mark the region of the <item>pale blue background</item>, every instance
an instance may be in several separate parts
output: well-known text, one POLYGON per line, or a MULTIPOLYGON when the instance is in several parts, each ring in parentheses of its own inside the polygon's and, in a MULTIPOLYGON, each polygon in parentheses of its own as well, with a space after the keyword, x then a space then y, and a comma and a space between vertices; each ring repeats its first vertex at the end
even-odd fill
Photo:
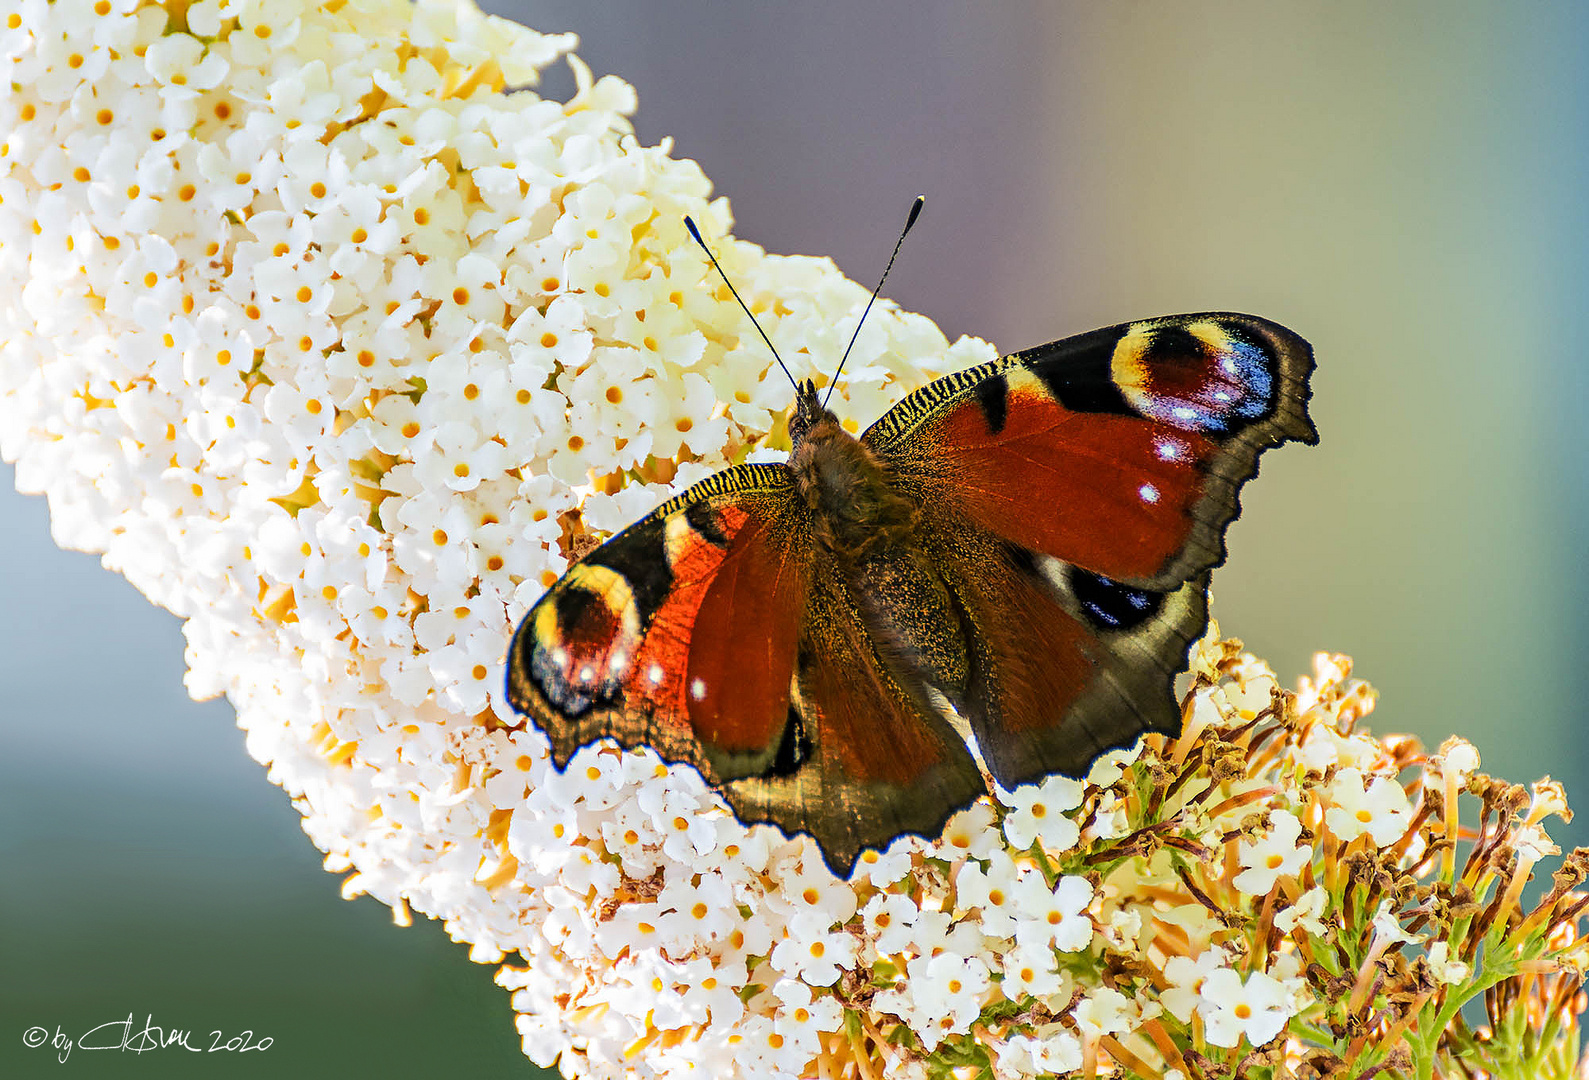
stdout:
MULTIPOLYGON (((1567 5, 1299 5, 846 3, 631 3, 518 5, 542 29, 582 31, 584 58, 637 84, 643 141, 671 134, 733 201, 740 235, 776 251, 831 254, 852 277, 873 281, 913 194, 930 197, 887 290, 905 306, 1012 349, 1132 317, 1217 306, 1254 311, 1286 322, 1316 343, 1318 448, 1271 454, 1231 535, 1232 563, 1215 577, 1216 615, 1291 678, 1318 647, 1349 651, 1384 694, 1376 730, 1413 730, 1432 743, 1459 730, 1479 744, 1488 769, 1520 781, 1551 771, 1581 803, 1589 789, 1584 697, 1589 687, 1589 462, 1582 421, 1589 385, 1581 325, 1589 276, 1589 9, 1567 5)), ((526 1076, 504 993, 432 924, 398 931, 378 904, 342 902, 284 798, 246 756, 228 707, 184 698, 178 625, 88 558, 52 547, 41 500, 17 497, 0 474, 0 1075, 429 1076, 440 1068, 476 1076, 526 1076), (78 1055, 60 1070, 19 1045, 26 1025, 86 1027, 133 1011, 199 1030, 252 1028, 275 1035, 275 1048, 246 1058, 78 1055)))

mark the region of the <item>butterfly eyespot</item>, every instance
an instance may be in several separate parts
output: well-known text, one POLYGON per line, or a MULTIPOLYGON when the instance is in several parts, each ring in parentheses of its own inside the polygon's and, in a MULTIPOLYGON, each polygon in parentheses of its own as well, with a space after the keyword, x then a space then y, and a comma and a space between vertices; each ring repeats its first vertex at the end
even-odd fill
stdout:
POLYGON ((1164 594, 1136 588, 1071 565, 1068 569, 1067 584, 1083 614, 1100 630, 1128 631, 1156 615, 1163 605, 1164 594))
POLYGON ((692 907, 691 912, 693 918, 700 919, 704 919, 708 913, 709 910, 705 904, 698 902, 692 907))

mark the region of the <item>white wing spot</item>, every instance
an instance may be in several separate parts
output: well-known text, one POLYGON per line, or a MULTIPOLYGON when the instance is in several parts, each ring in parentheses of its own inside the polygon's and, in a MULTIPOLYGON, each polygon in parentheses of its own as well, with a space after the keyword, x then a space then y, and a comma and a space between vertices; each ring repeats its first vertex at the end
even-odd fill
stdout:
POLYGON ((1154 485, 1145 483, 1139 489, 1139 494, 1144 501, 1150 503, 1157 503, 1161 495, 1154 485))
POLYGON ((553 663, 559 667, 567 666, 568 658, 567 651, 561 647, 557 647, 552 651, 551 656, 553 663))
POLYGON ((613 654, 610 663, 611 669, 618 674, 625 670, 628 662, 628 658, 626 652, 619 650, 613 654))
POLYGON ((1185 420, 1195 419, 1197 415, 1196 410, 1190 407, 1184 406, 1178 406, 1171 410, 1173 416, 1178 419, 1185 420))
POLYGON ((1161 460, 1170 461, 1178 460, 1184 448, 1182 444, 1170 439, 1161 439, 1156 441, 1155 448, 1157 455, 1161 460))
POLYGON ((699 701, 705 697, 707 690, 707 686, 703 679, 697 678, 690 683, 690 693, 692 700, 699 701))
POLYGON ((647 673, 647 677, 651 684, 658 685, 663 681, 664 675, 663 668, 657 664, 652 664, 647 673))
POLYGON ((593 667, 587 665, 582 667, 579 673, 579 680, 583 683, 590 683, 595 678, 595 672, 593 667))

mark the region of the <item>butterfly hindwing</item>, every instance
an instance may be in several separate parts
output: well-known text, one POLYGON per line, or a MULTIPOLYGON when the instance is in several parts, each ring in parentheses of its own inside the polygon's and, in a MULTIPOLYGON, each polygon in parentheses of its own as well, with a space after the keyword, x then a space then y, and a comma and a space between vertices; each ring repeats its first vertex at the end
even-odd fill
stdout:
POLYGON ((581 747, 607 736, 628 748, 650 746, 665 760, 690 764, 723 793, 742 823, 774 823, 787 834, 811 833, 834 871, 847 875, 862 848, 883 846, 903 831, 935 836, 953 811, 987 790, 970 754, 908 667, 890 666, 835 558, 814 543, 806 505, 793 497, 786 469, 772 464, 732 468, 702 482, 621 532, 576 563, 526 615, 509 652, 509 699, 550 736, 555 764, 562 769, 581 747))
POLYGON ((847 878, 861 849, 883 849, 902 832, 936 837, 952 813, 986 792, 986 785, 964 743, 910 669, 888 662, 885 642, 869 627, 857 597, 834 567, 818 562, 809 599, 807 630, 800 647, 790 725, 798 740, 777 771, 728 782, 725 793, 741 822, 775 822, 787 835, 806 830, 816 839, 830 868, 847 878))
POLYGON ((1273 323, 1240 314, 1194 314, 1125 324, 1043 346, 940 379, 903 400, 862 437, 892 469, 895 485, 922 506, 921 539, 955 596, 970 652, 971 670, 958 699, 994 777, 1008 787, 1057 771, 1079 776, 1101 751, 1129 744, 1144 730, 1179 731, 1172 679, 1185 666, 1186 646, 1205 630, 1207 573, 1225 559, 1224 531, 1240 509, 1236 496, 1265 448, 1287 440, 1317 441, 1306 411, 1312 352, 1301 339, 1273 323))
POLYGON ((990 772, 1008 789, 1055 772, 1082 777, 1099 754, 1131 745, 1142 731, 1178 732, 1180 716, 1173 693, 1173 679, 1184 666, 1187 646, 1206 629, 1208 570, 1173 591, 1158 593, 1122 586, 1046 556, 1035 555, 985 531, 939 518, 933 548, 943 551, 942 537, 954 537, 938 564, 961 610, 970 659, 968 677, 955 702, 968 720, 990 772))

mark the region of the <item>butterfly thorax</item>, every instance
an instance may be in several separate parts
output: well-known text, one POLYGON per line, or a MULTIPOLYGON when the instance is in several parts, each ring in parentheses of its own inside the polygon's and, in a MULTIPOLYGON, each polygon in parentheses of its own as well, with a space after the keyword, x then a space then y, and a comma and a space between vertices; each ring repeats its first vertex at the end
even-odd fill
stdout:
POLYGON ((908 541, 916 527, 917 507, 893 487, 887 468, 867 446, 844 429, 836 416, 817 403, 814 385, 803 384, 791 428, 793 446, 788 463, 798 493, 810 509, 815 540, 846 562, 855 562, 884 547, 908 541))

